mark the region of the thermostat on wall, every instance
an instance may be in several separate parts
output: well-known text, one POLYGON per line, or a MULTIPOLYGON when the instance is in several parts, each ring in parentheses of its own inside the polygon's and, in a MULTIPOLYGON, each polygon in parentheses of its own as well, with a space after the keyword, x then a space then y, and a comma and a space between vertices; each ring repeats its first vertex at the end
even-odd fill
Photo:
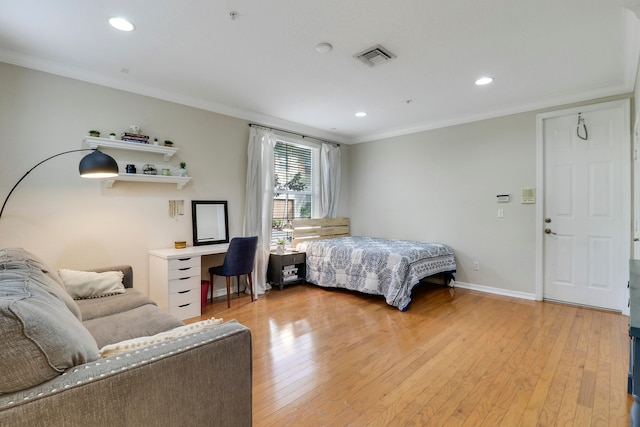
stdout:
POLYGON ((510 201, 510 197, 508 194, 505 194, 501 195, 497 195, 497 202, 500 203, 507 203, 510 201))
POLYGON ((521 203, 524 204, 534 204, 536 199, 536 192, 535 188, 526 188, 521 190, 521 203))

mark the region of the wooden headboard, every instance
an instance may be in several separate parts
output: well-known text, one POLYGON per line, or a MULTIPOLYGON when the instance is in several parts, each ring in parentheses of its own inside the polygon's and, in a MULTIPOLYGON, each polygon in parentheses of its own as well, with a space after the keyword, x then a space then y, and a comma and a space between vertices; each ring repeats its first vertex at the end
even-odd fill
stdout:
POLYGON ((314 240, 341 237, 346 237, 350 235, 349 218, 315 218, 310 219, 293 219, 292 223, 294 230, 292 234, 292 247, 301 242, 308 240, 314 240))

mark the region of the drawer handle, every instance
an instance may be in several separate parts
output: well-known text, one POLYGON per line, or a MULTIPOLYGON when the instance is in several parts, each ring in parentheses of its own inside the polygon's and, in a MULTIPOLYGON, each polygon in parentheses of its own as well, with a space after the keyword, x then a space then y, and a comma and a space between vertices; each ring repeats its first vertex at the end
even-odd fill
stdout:
POLYGON ((180 305, 177 307, 184 308, 182 307, 187 307, 187 306, 191 305, 191 303, 187 303, 187 304, 180 305))
POLYGON ((181 294, 185 294, 191 291, 192 290, 186 290, 184 291, 180 291, 177 293, 181 294))
POLYGON ((178 269, 181 271, 189 270, 193 267, 185 267, 183 268, 178 269))
POLYGON ((183 278, 179 278, 179 280, 188 280, 192 277, 181 277, 183 278))
POLYGON ((177 260, 182 261, 187 261, 191 259, 192 258, 180 258, 177 260))

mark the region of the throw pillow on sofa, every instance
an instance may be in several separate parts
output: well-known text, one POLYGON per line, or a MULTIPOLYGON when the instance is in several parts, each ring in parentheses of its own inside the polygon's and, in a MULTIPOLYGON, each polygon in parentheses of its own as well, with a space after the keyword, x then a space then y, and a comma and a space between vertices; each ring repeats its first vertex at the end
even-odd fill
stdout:
POLYGON ((80 299, 97 298, 117 294, 125 293, 125 288, 123 282, 124 273, 120 271, 108 271, 104 272, 80 271, 65 269, 59 269, 59 275, 63 282, 66 290, 73 299, 80 299))

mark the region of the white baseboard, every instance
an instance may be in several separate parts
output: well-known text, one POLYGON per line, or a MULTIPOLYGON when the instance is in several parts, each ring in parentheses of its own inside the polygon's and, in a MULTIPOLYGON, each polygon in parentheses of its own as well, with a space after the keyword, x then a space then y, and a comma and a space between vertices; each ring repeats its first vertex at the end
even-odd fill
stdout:
POLYGON ((487 286, 455 281, 455 286, 460 288, 473 290, 488 293, 517 298, 529 300, 536 300, 535 293, 529 293, 498 288, 487 286))
MULTIPOLYGON (((497 288, 481 285, 472 284, 463 282, 455 281, 455 286, 460 288, 473 290, 505 296, 529 300, 536 300, 535 294, 528 293, 497 288)), ((621 311, 621 315, 630 316, 630 307, 624 307, 621 311)))

